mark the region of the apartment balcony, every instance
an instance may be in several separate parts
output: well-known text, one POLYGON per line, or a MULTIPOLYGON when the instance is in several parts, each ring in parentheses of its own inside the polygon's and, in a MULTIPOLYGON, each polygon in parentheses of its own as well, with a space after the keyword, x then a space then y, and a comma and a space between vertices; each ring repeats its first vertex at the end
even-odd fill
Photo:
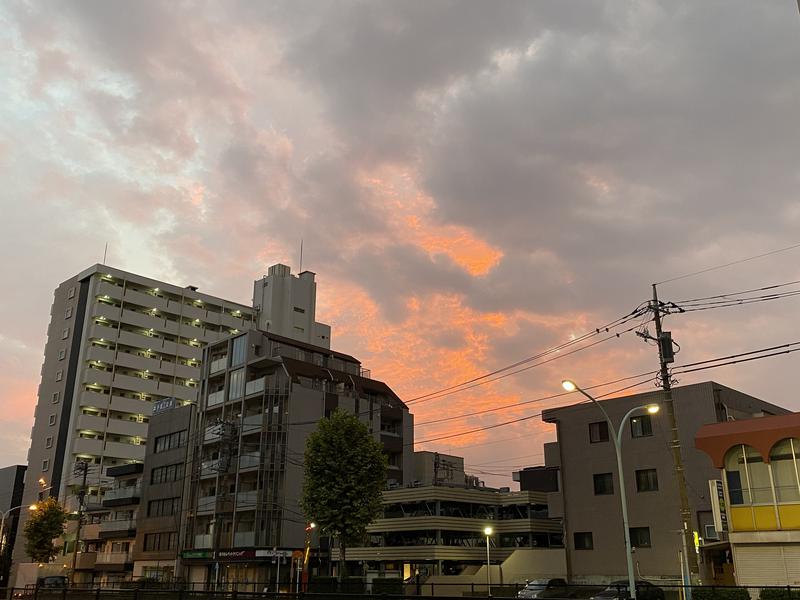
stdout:
POLYGON ((171 301, 171 306, 173 309, 178 308, 184 317, 192 319, 199 319, 202 321, 206 321, 209 312, 206 309, 191 305, 184 305, 181 307, 175 307, 178 303, 171 301))
POLYGON ((227 328, 231 329, 235 329, 244 330, 244 320, 240 317, 236 317, 226 313, 222 313, 224 314, 220 314, 220 324, 227 328))
POLYGON ((241 491, 236 494, 236 503, 237 509, 245 508, 246 507, 251 508, 255 506, 258 500, 258 490, 250 490, 248 491, 241 491))
POLYGON ((107 418, 93 415, 81 414, 77 417, 76 428, 80 430, 95 431, 101 432, 105 430, 107 418))
POLYGON ((194 548, 197 549, 212 548, 212 534, 204 534, 202 535, 195 535, 194 544, 194 548))
POLYGON ((86 360, 97 361, 105 363, 112 363, 115 359, 115 352, 111 349, 95 346, 90 346, 86 352, 86 360))
POLYGON ((104 281, 100 281, 97 287, 96 295, 106 295, 114 299, 122 299, 123 295, 123 288, 119 286, 114 285, 104 281))
POLYGON ((91 570, 95 568, 97 552, 78 552, 76 556, 76 561, 75 566, 76 570, 91 570))
POLYGON ((261 463, 261 458, 260 454, 256 453, 247 453, 239 456, 239 469, 242 470, 246 469, 259 467, 261 463))
POLYGON ((206 428, 203 439, 205 443, 213 443, 219 441, 221 436, 221 426, 217 425, 213 425, 206 428))
POLYGON ((96 540, 100 538, 99 534, 100 530, 100 523, 89 523, 84 525, 81 530, 81 539, 85 541, 92 540, 96 540))
POLYGON ((134 437, 147 438, 148 424, 141 422, 115 418, 109 418, 107 426, 107 430, 109 433, 134 437))
POLYGON ((128 552, 102 552, 96 554, 95 568, 101 569, 103 567, 125 565, 133 562, 132 557, 132 553, 128 552))
POLYGON ((208 478, 217 476, 219 462, 218 460, 209 460, 201 462, 200 475, 201 478, 208 478))
POLYGON ((105 455, 110 457, 130 460, 134 460, 140 462, 144 462, 146 447, 144 444, 137 444, 114 442, 106 442, 105 455))
POLYGON ((141 377, 119 374, 115 374, 113 381, 114 387, 123 389, 134 392, 142 392, 150 394, 158 394, 158 382, 154 379, 149 379, 141 377))
POLYGON ((169 396, 196 403, 199 389, 198 387, 183 386, 179 384, 167 383, 158 383, 158 392, 160 395, 169 396))
POLYGON ((89 338, 98 340, 102 339, 108 341, 115 341, 118 337, 118 330, 116 326, 111 326, 110 323, 106 325, 95 323, 89 327, 89 338))
POLYGON ((100 537, 108 539, 114 537, 127 537, 136 530, 137 522, 135 517, 130 519, 116 520, 108 520, 100 523, 100 537))
POLYGON ((129 331, 122 330, 119 334, 119 339, 120 343, 130 346, 145 349, 150 348, 154 350, 159 350, 163 348, 164 340, 158 337, 146 335, 129 331))
POLYGON ((258 379, 247 382, 245 388, 245 396, 261 393, 264 391, 266 378, 263 377, 258 379))
POLYGON ((130 398, 114 395, 111 399, 110 407, 116 411, 132 414, 140 414, 144 416, 150 416, 152 413, 153 402, 134 398, 130 398))
POLYGON ((210 407, 221 404, 223 403, 225 395, 225 390, 218 390, 220 391, 213 392, 208 394, 207 402, 206 406, 210 407))
MULTIPOLYGON (((171 373, 171 363, 167 363, 166 367, 162 367, 162 361, 155 358, 151 358, 128 352, 119 352, 116 357, 116 365, 139 371, 149 370, 155 373, 171 373)), ((141 350, 151 349, 153 346, 148 346, 141 350)))
MULTIPOLYGON (((107 490, 103 496, 102 505, 105 506, 117 506, 138 503, 141 496, 141 483, 134 486, 115 488, 107 490)), ((100 531, 103 531, 102 526, 100 531)))
POLYGON ((226 356, 215 360, 210 363, 210 373, 215 373, 219 371, 225 370, 227 365, 228 357, 226 356))
POLYGON ((103 394, 98 392, 88 391, 85 390, 80 392, 80 406, 99 408, 107 408, 109 404, 109 400, 110 396, 107 394, 103 394))
POLYGON ((135 311, 131 310, 123 309, 122 314, 122 321, 127 324, 132 324, 147 329, 153 329, 157 331, 162 331, 165 327, 165 319, 157 313, 153 316, 135 311))
POLYGON ((253 433, 261 430, 264 415, 260 413, 256 414, 250 415, 242 419, 242 433, 246 434, 249 433, 253 433))
POLYGON ((75 438, 73 444, 72 451, 74 454, 89 455, 99 455, 103 454, 104 446, 104 440, 81 438, 75 438))
POLYGON ((200 496, 197 501, 197 512, 211 512, 215 511, 217 499, 216 494, 212 496, 200 496))
POLYGON ((94 302, 90 309, 91 316, 95 318, 99 317, 103 317, 109 320, 115 321, 119 321, 121 312, 119 307, 100 302, 94 302))
POLYGON ((234 547, 251 547, 255 546, 255 531, 244 531, 242 532, 237 532, 234 536, 234 547))
POLYGON ((83 370, 82 378, 82 382, 88 384, 94 384, 106 386, 110 386, 112 383, 112 372, 88 367, 83 370))
POLYGON ((149 308, 155 308, 159 310, 168 310, 168 300, 157 296, 134 290, 129 288, 124 291, 124 299, 127 301, 137 305, 149 308))

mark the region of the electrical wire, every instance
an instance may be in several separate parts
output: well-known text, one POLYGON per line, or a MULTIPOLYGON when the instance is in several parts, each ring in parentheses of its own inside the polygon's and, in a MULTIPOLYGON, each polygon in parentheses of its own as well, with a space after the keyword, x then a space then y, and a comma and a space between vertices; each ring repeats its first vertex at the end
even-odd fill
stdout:
POLYGON ((424 394, 417 396, 406 401, 406 405, 420 401, 430 396, 434 396, 493 376, 533 361, 600 334, 600 333, 622 325, 627 322, 641 315, 645 309, 646 303, 640 303, 633 311, 609 323, 561 344, 551 347, 536 354, 506 366, 462 382, 424 394))
POLYGON ((800 280, 796 280, 779 284, 773 284, 741 291, 689 299, 675 301, 675 303, 680 304, 706 300, 711 300, 721 298, 728 298, 732 296, 739 296, 751 293, 771 290, 792 285, 800 284, 800 280))
POLYGON ((764 253, 748 257, 734 261, 700 270, 660 281, 655 283, 655 285, 659 285, 676 281, 702 274, 740 264, 753 260, 773 255, 791 250, 796 248, 800 248, 800 243, 795 243, 795 244, 782 248, 764 253))

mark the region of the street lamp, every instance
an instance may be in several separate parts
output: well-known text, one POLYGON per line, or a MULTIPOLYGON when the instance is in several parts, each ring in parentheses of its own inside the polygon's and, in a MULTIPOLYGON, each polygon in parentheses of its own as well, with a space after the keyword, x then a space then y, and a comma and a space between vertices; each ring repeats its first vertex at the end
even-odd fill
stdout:
MULTIPOLYGON (((5 555, 5 522, 11 512, 12 512, 23 507, 25 505, 20 505, 8 509, 0 514, 0 561, 5 555)), ((35 503, 28 506, 30 511, 34 511, 38 509, 38 507, 35 503)))
POLYGON ((626 423, 632 415, 638 411, 643 410, 650 414, 656 414, 659 410, 659 404, 651 404, 634 407, 625 414, 617 430, 604 407, 593 397, 570 380, 562 380, 562 387, 568 392, 578 391, 596 405, 603 414, 608 425, 616 454, 623 524, 630 599, 636 600, 636 591, 632 557, 632 550, 629 527, 625 484, 621 448, 623 431, 626 423))
POLYGON ((491 592, 490 555, 490 537, 493 533, 493 528, 490 526, 486 526, 483 531, 486 538, 486 546, 487 568, 487 596, 491 596, 491 592))

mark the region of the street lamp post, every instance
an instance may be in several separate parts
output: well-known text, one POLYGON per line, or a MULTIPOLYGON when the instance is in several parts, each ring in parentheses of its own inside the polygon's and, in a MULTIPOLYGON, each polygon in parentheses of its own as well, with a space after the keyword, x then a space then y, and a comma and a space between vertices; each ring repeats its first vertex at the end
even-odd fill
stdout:
MULTIPOLYGON (((0 514, 0 564, 5 562, 6 549, 5 536, 5 522, 12 512, 21 508, 26 505, 20 505, 8 509, 0 514)), ((30 511, 34 511, 38 508, 36 504, 32 504, 28 507, 30 511)))
POLYGON ((658 403, 634 407, 625 414, 617 430, 604 407, 593 397, 570 380, 564 380, 561 385, 568 392, 577 391, 586 397, 599 408, 608 424, 616 455, 624 534, 629 589, 630 599, 635 600, 636 596, 635 578, 632 557, 632 547, 630 537, 626 492, 621 448, 623 431, 626 423, 635 412, 642 410, 653 415, 659 411, 658 403))
POLYGON ((491 564, 490 559, 490 538, 493 532, 492 527, 488 526, 484 528, 484 534, 486 538, 486 548, 487 570, 487 596, 491 596, 491 575, 490 568, 491 564))

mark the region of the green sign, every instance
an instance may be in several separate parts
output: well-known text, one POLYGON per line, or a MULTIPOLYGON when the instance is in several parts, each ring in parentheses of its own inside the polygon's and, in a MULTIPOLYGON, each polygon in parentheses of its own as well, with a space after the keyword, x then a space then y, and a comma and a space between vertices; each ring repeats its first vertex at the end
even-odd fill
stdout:
POLYGON ((207 550, 186 550, 181 553, 181 557, 185 559, 197 559, 212 558, 212 552, 207 550))

